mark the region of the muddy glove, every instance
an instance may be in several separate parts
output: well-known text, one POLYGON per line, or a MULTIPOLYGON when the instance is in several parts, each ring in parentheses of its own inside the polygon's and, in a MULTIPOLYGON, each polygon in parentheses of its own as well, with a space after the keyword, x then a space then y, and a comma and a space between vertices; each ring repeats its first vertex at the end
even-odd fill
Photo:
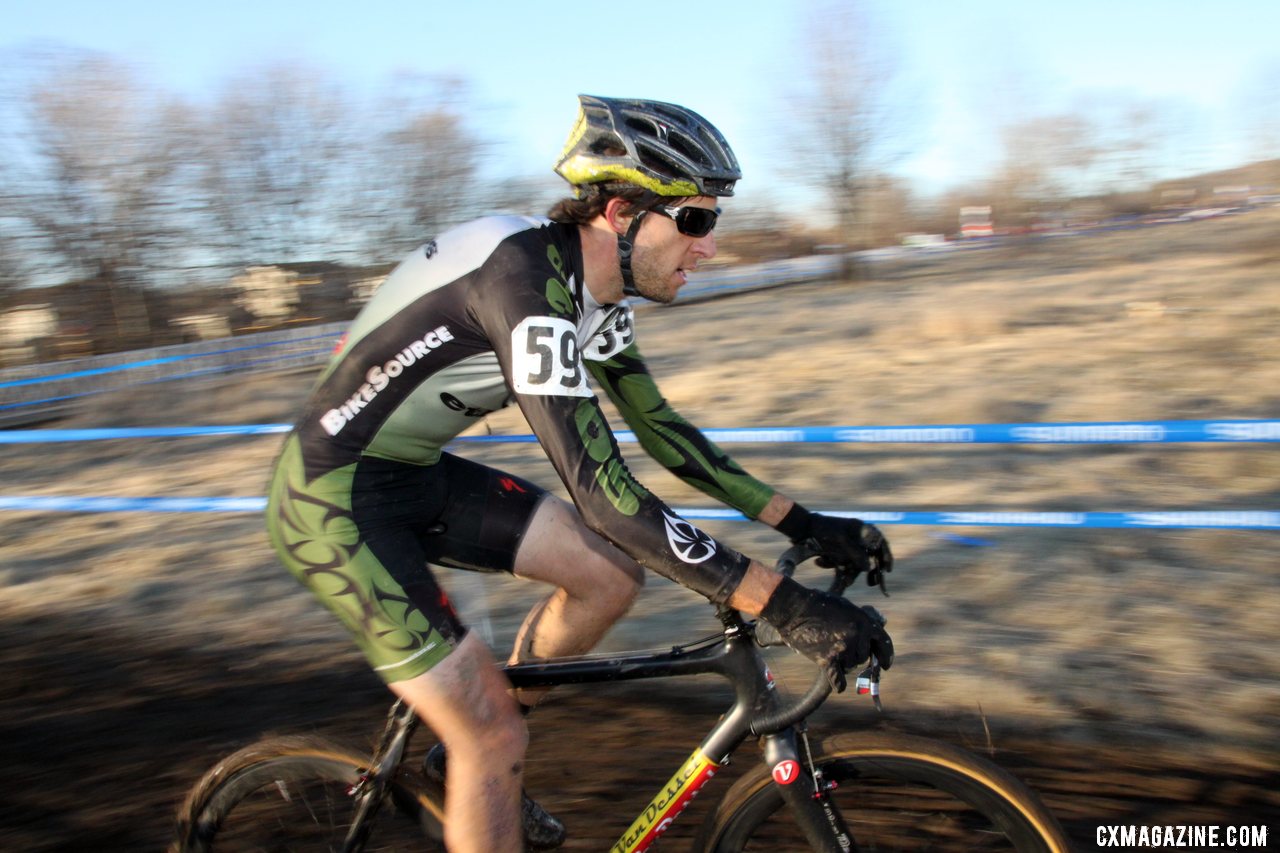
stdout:
POLYGON ((813 539, 819 550, 817 565, 826 568, 836 568, 847 574, 849 583, 863 572, 867 573, 867 585, 880 587, 884 592, 886 574, 893 569, 893 557, 887 540, 876 526, 855 519, 810 512, 796 503, 776 528, 796 544, 813 539))
POLYGON ((773 626, 788 646, 818 663, 822 668, 829 682, 837 692, 843 692, 846 686, 845 672, 860 664, 874 654, 883 669, 889 669, 893 660, 893 642, 881 625, 881 621, 846 599, 809 589, 789 578, 783 578, 761 612, 760 617, 773 626))

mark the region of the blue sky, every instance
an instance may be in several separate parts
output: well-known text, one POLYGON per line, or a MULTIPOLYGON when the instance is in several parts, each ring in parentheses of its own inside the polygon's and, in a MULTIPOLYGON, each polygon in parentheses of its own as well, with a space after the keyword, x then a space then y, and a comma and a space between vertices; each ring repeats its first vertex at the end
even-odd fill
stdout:
MULTIPOLYGON (((221 0, 217 3, 161 3, 154 0, 0 0, 0 61, 36 41, 100 50, 137 63, 174 91, 199 95, 234 74, 282 57, 317 64, 352 86, 374 90, 396 72, 460 75, 487 107, 481 131, 500 142, 512 171, 531 175, 550 166, 574 117, 577 92, 650 97, 684 103, 713 119, 730 138, 747 172, 743 187, 776 178, 777 142, 786 117, 784 98, 797 57, 803 54, 801 22, 814 10, 814 2, 648 0, 624 4, 402 0, 287 0, 221 0)), ((1275 0, 1079 0, 1070 3, 1000 0, 871 0, 898 66, 903 103, 913 123, 914 152, 896 168, 925 187, 961 184, 996 158, 993 116, 1054 111, 1091 98, 1142 98, 1166 106, 1195 137, 1179 160, 1194 170, 1231 166, 1251 157, 1241 129, 1247 115, 1242 104, 1268 67, 1280 66, 1280 3, 1275 0)))

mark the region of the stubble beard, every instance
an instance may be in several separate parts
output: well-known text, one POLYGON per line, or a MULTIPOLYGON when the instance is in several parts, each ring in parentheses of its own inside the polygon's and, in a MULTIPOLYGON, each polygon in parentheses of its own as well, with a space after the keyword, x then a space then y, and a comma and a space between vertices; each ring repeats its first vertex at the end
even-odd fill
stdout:
POLYGON ((632 257, 632 274, 636 291, 644 298, 657 303, 668 304, 675 300, 678 289, 670 284, 670 274, 661 269, 653 253, 646 249, 637 246, 632 257))

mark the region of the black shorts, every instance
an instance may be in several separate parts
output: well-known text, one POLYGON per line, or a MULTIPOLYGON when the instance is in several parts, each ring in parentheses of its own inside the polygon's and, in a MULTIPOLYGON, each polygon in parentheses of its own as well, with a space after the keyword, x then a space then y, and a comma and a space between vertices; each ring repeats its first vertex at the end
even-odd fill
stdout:
POLYGON ((366 456, 358 463, 352 485, 352 514, 363 539, 396 577, 412 578, 426 563, 484 572, 513 572, 515 555, 536 506, 545 490, 523 479, 445 452, 437 465, 425 467, 366 456))
POLYGON ((307 483, 301 472, 300 456, 287 447, 278 463, 268 502, 268 526, 273 543, 284 565, 342 620, 379 675, 389 682, 416 677, 444 659, 467 632, 427 564, 485 572, 511 572, 526 529, 545 490, 520 478, 447 453, 436 466, 422 466, 364 456, 348 474, 307 483))

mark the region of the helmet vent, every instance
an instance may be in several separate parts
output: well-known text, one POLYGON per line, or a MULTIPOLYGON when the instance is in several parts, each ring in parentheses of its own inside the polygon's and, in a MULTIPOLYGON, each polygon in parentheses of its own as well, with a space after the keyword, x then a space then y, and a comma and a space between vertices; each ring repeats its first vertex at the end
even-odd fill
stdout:
POLYGON ((555 170, 575 186, 608 181, 620 181, 645 187, 660 196, 700 195, 730 196, 742 173, 736 159, 720 132, 695 112, 676 105, 637 99, 615 99, 581 95, 580 120, 555 170))

